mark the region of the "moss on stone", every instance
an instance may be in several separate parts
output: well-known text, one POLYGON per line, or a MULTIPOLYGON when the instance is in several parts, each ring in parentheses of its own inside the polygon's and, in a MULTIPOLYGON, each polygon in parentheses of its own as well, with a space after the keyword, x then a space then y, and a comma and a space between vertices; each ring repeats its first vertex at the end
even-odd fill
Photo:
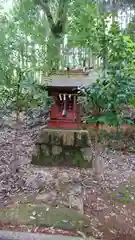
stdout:
POLYGON ((50 226, 56 228, 69 229, 73 230, 74 229, 79 229, 85 225, 89 225, 89 218, 86 216, 81 214, 74 210, 69 208, 61 207, 58 208, 50 206, 43 204, 34 204, 32 203, 28 204, 25 203, 21 204, 17 205, 19 206, 9 208, 9 207, 0 210, 0 220, 3 224, 6 223, 14 225, 18 225, 22 224, 26 225, 41 226, 49 227, 50 226))
POLYGON ((32 159, 32 164, 48 166, 67 166, 84 167, 91 167, 91 164, 87 161, 85 160, 80 148, 74 148, 68 147, 70 148, 63 148, 61 153, 54 155, 52 154, 48 156, 47 157, 41 149, 38 155, 39 156, 33 156, 32 159))
POLYGON ((36 142, 36 151, 34 151, 32 158, 32 164, 48 166, 58 166, 56 165, 65 166, 88 167, 90 166, 90 162, 89 151, 86 155, 85 153, 86 153, 85 149, 89 149, 89 138, 88 131, 84 130, 71 130, 51 129, 44 129, 44 130, 41 134, 41 141, 38 141, 38 145, 36 142), (44 140, 46 135, 47 140, 44 140), (84 149, 85 150, 83 152, 82 149, 84 149))
POLYGON ((73 165, 80 167, 84 167, 85 163, 84 159, 80 150, 81 149, 73 149, 72 154, 72 161, 73 165))
POLYGON ((78 147, 85 147, 89 145, 89 140, 88 131, 83 131, 85 130, 78 132, 76 134, 76 142, 75 140, 76 144, 74 144, 78 147))

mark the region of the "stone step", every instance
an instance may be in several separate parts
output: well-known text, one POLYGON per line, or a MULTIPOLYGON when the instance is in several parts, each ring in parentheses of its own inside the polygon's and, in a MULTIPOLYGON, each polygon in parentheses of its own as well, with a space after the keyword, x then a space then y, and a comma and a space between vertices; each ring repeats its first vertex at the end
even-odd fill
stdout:
MULTIPOLYGON (((23 240, 58 240, 56 239, 61 240, 82 240, 82 238, 78 237, 65 236, 59 235, 50 235, 34 233, 19 232, 5 231, 0 231, 0 239, 5 240, 18 240, 16 239, 23 240)), ((91 238, 90 240, 92 240, 91 238)))
POLYGON ((3 224, 8 224, 12 223, 12 225, 19 225, 21 224, 34 226, 51 227, 67 230, 74 230, 72 231, 80 230, 85 226, 89 226, 89 218, 73 209, 66 207, 56 207, 47 205, 43 203, 38 204, 36 203, 21 203, 19 204, 10 206, 3 209, 2 207, 0 210, 0 222, 3 224))

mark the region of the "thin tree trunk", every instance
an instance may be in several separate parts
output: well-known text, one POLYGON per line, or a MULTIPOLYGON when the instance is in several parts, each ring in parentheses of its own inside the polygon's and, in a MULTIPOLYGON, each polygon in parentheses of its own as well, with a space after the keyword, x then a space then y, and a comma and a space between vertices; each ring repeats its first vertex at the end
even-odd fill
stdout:
POLYGON ((10 169, 11 169, 13 173, 16 173, 18 168, 18 159, 17 150, 18 138, 18 134, 19 118, 19 111, 16 112, 15 127, 15 131, 12 147, 12 160, 10 165, 10 169))
POLYGON ((54 37, 50 37, 50 38, 47 45, 47 59, 48 67, 50 70, 51 71, 55 71, 59 70, 60 64, 60 57, 61 59, 60 55, 61 45, 63 42, 63 38, 57 38, 55 39, 54 37))
POLYGON ((16 174, 18 167, 18 161, 17 150, 18 138, 19 122, 19 116, 20 110, 19 101, 20 89, 20 85, 22 78, 22 73, 20 69, 19 68, 19 72, 17 72, 17 76, 18 80, 17 86, 16 99, 16 112, 15 127, 15 132, 12 148, 12 159, 10 164, 10 168, 14 174, 15 172, 16 174))
POLYGON ((93 168, 95 172, 95 174, 98 179, 99 180, 104 179, 104 160, 102 156, 101 155, 101 150, 99 142, 99 136, 100 132, 99 125, 97 122, 95 132, 95 159, 93 161, 93 168))
POLYGON ((58 71, 60 64, 60 49, 63 42, 65 31, 67 19, 67 15, 69 0, 59 0, 59 5, 57 11, 57 17, 55 22, 51 12, 51 10, 49 0, 38 0, 40 1, 36 1, 42 8, 44 11, 48 20, 49 25, 50 27, 50 31, 51 33, 50 38, 48 42, 47 56, 48 60, 48 66, 52 72, 52 70, 58 71))

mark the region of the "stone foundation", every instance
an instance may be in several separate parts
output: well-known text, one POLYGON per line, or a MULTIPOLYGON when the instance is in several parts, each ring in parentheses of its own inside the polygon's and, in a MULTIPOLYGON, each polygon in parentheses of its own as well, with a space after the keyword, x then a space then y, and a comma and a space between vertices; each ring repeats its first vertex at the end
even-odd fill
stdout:
POLYGON ((39 165, 50 166, 48 165, 55 166, 70 166, 87 167, 91 167, 92 156, 91 151, 89 140, 89 135, 87 130, 73 130, 53 129, 49 129, 47 128, 43 130, 42 131, 39 138, 36 142, 35 144, 35 148, 32 157, 32 164, 39 165))

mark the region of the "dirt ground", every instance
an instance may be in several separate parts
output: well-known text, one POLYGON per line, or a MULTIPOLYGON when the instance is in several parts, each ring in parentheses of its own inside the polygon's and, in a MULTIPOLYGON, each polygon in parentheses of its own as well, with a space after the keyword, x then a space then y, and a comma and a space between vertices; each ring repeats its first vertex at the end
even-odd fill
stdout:
MULTIPOLYGON (((69 207, 75 209, 83 214, 88 215, 90 219, 90 226, 84 226, 83 231, 86 235, 92 235, 99 239, 109 240, 114 239, 118 240, 135 239, 135 154, 125 146, 126 151, 118 149, 109 149, 108 152, 104 152, 100 155, 105 159, 105 179, 99 182, 95 179, 94 174, 91 169, 83 169, 51 167, 43 168, 31 165, 31 154, 33 150, 35 141, 41 129, 39 126, 30 130, 21 128, 18 133, 17 148, 17 159, 16 164, 18 170, 16 174, 13 174, 13 152, 14 130, 10 128, 5 128, 0 130, 0 205, 1 207, 12 204, 20 200, 21 196, 34 196, 34 199, 43 201, 51 205, 58 207, 58 205, 69 207)), ((132 139, 133 143, 132 144, 131 139, 127 143, 134 149, 134 139, 132 139)))

